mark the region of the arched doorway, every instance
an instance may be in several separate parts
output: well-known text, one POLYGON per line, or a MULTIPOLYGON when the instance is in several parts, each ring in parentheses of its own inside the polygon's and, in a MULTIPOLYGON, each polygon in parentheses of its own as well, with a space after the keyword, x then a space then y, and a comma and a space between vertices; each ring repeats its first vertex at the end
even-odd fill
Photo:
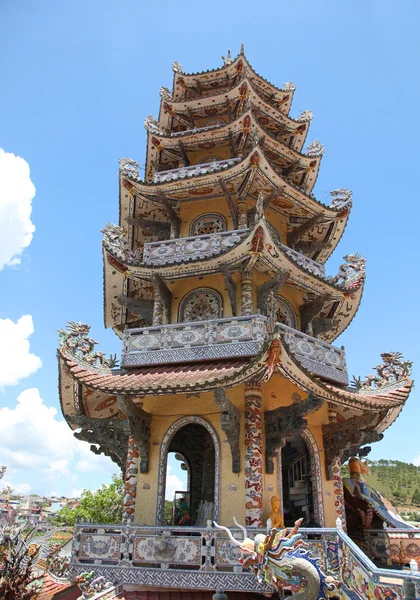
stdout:
POLYGON ((160 451, 159 466, 159 478, 156 521, 157 526, 163 524, 164 518, 164 508, 168 454, 173 452, 183 457, 188 465, 188 481, 186 490, 180 490, 179 497, 175 495, 175 502, 179 502, 179 508, 183 504, 183 509, 174 511, 175 520, 179 520, 179 516, 185 513, 186 506, 188 506, 188 516, 191 520, 187 524, 205 526, 208 519, 219 519, 220 453, 219 441, 215 432, 209 423, 200 417, 183 417, 170 427, 163 438, 160 451))
POLYGON ((308 521, 312 513, 315 520, 321 527, 325 525, 322 491, 322 481, 318 447, 312 434, 308 429, 304 429, 301 434, 292 437, 279 452, 279 489, 285 521, 285 525, 293 525, 296 520, 302 517, 308 521))

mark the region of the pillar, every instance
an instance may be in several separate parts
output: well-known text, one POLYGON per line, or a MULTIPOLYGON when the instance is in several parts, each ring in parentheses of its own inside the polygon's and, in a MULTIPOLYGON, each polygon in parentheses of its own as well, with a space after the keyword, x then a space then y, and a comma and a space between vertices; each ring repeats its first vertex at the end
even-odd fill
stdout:
POLYGON ((133 522, 135 509, 137 486, 137 480, 139 456, 139 452, 138 445, 134 437, 130 434, 128 441, 126 465, 125 472, 123 505, 122 518, 124 524, 129 524, 133 522))
POLYGON ((154 295, 153 314, 153 323, 152 321, 153 326, 158 325, 162 325, 163 323, 163 314, 164 310, 163 303, 160 296, 159 292, 155 289, 154 295))
POLYGON ((247 229, 248 225, 247 205, 246 201, 242 198, 238 196, 236 203, 238 222, 238 226, 237 224, 238 229, 247 229))
MULTIPOLYGON (((341 462, 339 458, 336 458, 331 465, 331 469, 333 477, 333 488, 336 517, 341 519, 343 530, 346 531, 346 520, 343 485, 341 466, 341 462)), ((337 414, 332 404, 329 404, 328 410, 329 422, 337 423, 337 414)))
POLYGON ((247 271, 242 273, 241 284, 241 316, 248 316, 254 314, 253 299, 253 285, 251 276, 250 272, 247 271))
POLYGON ((263 523, 263 459, 262 436, 262 398, 261 383, 252 380, 245 385, 245 476, 246 526, 262 527, 263 523))

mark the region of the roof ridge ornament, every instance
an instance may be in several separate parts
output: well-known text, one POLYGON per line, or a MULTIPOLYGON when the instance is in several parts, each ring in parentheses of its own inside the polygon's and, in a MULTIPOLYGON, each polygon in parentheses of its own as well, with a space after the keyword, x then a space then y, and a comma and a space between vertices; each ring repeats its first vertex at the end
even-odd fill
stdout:
POLYGON ((306 151, 306 155, 312 157, 319 157, 324 155, 324 145, 323 145, 318 141, 320 140, 314 140, 314 141, 310 143, 307 147, 306 151))
POLYGON ((222 54, 222 59, 225 67, 229 65, 232 64, 233 60, 230 49, 229 48, 226 56, 223 56, 222 54))
POLYGON ((58 330, 60 347, 69 351, 72 355, 93 367, 113 368, 118 366, 118 361, 115 354, 105 358, 105 353, 99 351, 95 351, 95 346, 99 343, 88 336, 91 326, 80 322, 69 321, 65 329, 58 330))
POLYGON ((363 258, 360 253, 344 255, 345 264, 340 265, 338 274, 335 277, 331 278, 332 283, 337 284, 347 289, 357 288, 363 279, 364 279, 366 271, 366 259, 363 258))
POLYGON ((149 133, 161 135, 165 135, 164 131, 160 126, 159 122, 152 116, 154 115, 149 114, 147 118, 145 118, 144 122, 144 126, 145 128, 149 133))
POLYGON ((282 88, 283 91, 294 92, 296 89, 296 87, 294 83, 290 81, 289 81, 285 83, 284 84, 282 88))
POLYGON ((178 61, 174 61, 172 65, 172 69, 174 73, 183 74, 184 74, 184 72, 182 66, 178 61))
POLYGON ((106 249, 110 251, 118 258, 124 261, 139 262, 142 257, 142 250, 132 250, 129 245, 123 228, 117 225, 109 223, 106 223, 105 227, 100 231, 104 234, 103 243, 106 249))
POLYGON ((240 55, 244 55, 245 54, 244 43, 242 43, 240 49, 240 55))
POLYGON ((119 159, 119 170, 124 174, 132 178, 136 179, 140 179, 140 175, 139 170, 141 167, 139 163, 128 157, 119 159))
POLYGON ((331 204, 331 208, 337 209, 341 209, 346 206, 350 206, 352 203, 352 190, 347 189, 343 188, 339 188, 330 192, 330 194, 333 198, 331 204))
POLYGON ((303 110, 297 120, 297 121, 302 122, 309 122, 313 119, 314 115, 312 111, 308 110, 303 110))
POLYGON ((404 360, 403 356, 401 352, 387 352, 381 354, 383 363, 372 368, 377 371, 377 375, 370 374, 364 378, 353 376, 352 385, 359 390, 372 390, 379 389, 397 383, 406 379, 410 376, 413 362, 404 360))
POLYGON ((171 99, 171 94, 170 90, 166 86, 162 86, 160 89, 159 94, 162 99, 166 101, 170 101, 171 99))

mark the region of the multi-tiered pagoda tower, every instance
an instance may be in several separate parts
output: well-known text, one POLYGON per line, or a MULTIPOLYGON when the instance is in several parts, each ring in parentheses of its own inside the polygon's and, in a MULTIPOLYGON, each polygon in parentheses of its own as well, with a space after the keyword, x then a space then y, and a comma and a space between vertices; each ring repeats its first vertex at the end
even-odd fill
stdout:
POLYGON ((336 276, 327 276, 324 265, 342 237, 352 205, 352 193, 345 189, 331 191, 331 205, 320 202, 312 193, 325 148, 317 141, 305 145, 313 113, 305 110, 297 119, 289 116, 295 88, 290 81, 279 89, 255 73, 242 51, 233 61, 228 54, 221 69, 189 75, 175 62, 173 89, 161 88, 159 117, 144 120, 148 134, 144 177, 137 162, 120 159, 119 225, 107 225, 104 230, 104 321, 123 341, 120 369, 94 349, 88 327, 73 322, 62 335, 59 353, 61 402, 64 415, 77 437, 96 444, 93 451, 107 454, 125 471, 124 521, 144 525, 163 525, 167 453, 176 452, 189 472, 189 485, 184 494, 192 524, 205 525, 205 516, 230 526, 234 516, 246 525, 263 526, 270 512, 270 498, 279 495, 286 525, 313 513, 320 526, 334 526, 338 517, 345 520, 340 464, 362 445, 379 440, 401 411, 410 391, 409 366, 398 354, 384 354, 378 373, 349 387, 344 348, 331 345, 351 322, 360 304, 365 278, 365 260, 357 254, 348 255, 336 276))

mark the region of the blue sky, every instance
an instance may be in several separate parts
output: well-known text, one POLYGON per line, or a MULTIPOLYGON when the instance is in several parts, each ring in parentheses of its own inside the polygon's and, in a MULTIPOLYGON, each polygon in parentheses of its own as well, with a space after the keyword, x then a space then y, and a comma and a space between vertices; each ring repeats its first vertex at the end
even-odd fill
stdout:
MULTIPOLYGON (((0 5, 0 50, 2 95, 0 101, 0 147, 26 160, 37 192, 32 202, 33 239, 20 256, 21 262, 0 270, 0 318, 16 324, 23 315, 31 315, 34 332, 29 338, 31 353, 42 361, 42 367, 24 378, 25 368, 35 370, 25 346, 30 324, 28 319, 8 332, 21 338, 14 363, 7 370, 17 368, 17 383, 4 385, 0 394, 0 420, 0 464, 9 464, 7 482, 34 491, 68 493, 109 481, 112 470, 108 462, 77 448, 61 427, 57 393, 56 330, 72 319, 91 323, 91 333, 105 352, 120 352, 120 342, 113 332, 103 329, 102 296, 101 231, 106 222, 118 220, 117 159, 126 155, 143 162, 145 146, 144 118, 150 113, 158 115, 159 87, 172 85, 171 63, 177 59, 188 73, 219 67, 228 48, 236 55, 243 41, 247 57, 258 72, 278 86, 291 79, 298 86, 290 115, 297 117, 304 108, 314 111, 308 142, 318 138, 326 149, 315 191, 318 199, 329 202, 328 191, 341 187, 353 189, 354 209, 344 236, 326 269, 333 275, 345 254, 358 250, 368 259, 367 283, 361 307, 353 324, 337 342, 346 346, 349 374, 369 374, 383 351, 400 350, 418 366, 419 317, 417 312, 419 239, 417 166, 420 94, 418 27, 420 9, 418 2, 365 1, 223 2, 142 3, 101 1, 3 0, 0 5), (52 434, 42 437, 42 423, 52 434)), ((420 459, 418 395, 414 390, 401 416, 385 435, 385 440, 373 447, 371 458, 420 459)), ((3 337, 3 357, 10 354, 9 338, 3 337)), ((13 228, 3 219, 8 244, 13 228)))

